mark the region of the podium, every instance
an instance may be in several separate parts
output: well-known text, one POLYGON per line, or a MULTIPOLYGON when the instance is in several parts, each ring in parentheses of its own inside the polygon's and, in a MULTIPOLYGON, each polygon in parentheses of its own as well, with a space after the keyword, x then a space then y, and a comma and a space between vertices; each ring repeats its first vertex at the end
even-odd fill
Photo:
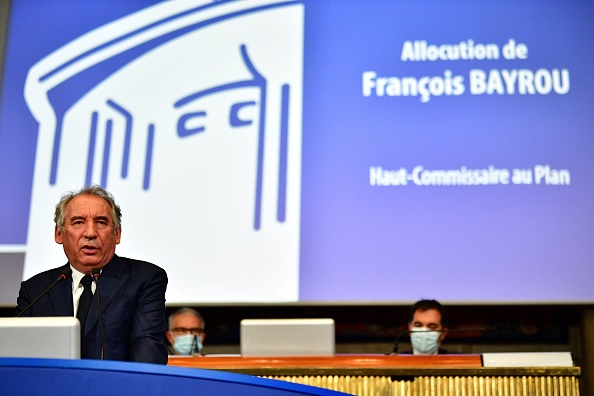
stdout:
POLYGON ((527 396, 579 396, 580 367, 483 367, 481 355, 442 355, 424 356, 402 355, 395 356, 377 355, 337 355, 332 357, 270 357, 254 358, 235 356, 176 357, 170 356, 168 365, 182 367, 206 368, 253 375, 320 387, 358 395, 423 396, 458 396, 496 396, 500 395, 527 396))
POLYGON ((23 358, 0 358, 0 395, 155 395, 242 395, 283 396, 306 395, 333 396, 342 394, 330 390, 282 381, 226 372, 198 369, 189 369, 152 364, 109 361, 23 358))

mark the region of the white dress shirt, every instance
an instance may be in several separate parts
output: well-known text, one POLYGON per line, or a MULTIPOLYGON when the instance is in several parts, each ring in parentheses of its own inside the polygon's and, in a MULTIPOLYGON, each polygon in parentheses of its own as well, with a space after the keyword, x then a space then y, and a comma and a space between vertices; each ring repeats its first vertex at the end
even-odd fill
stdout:
MULTIPOLYGON (((76 317, 78 308, 79 301, 84 289, 83 285, 80 283, 85 274, 80 272, 70 265, 72 271, 72 293, 74 313, 74 317, 76 317)), ((97 285, 93 282, 91 286, 93 295, 97 285)))

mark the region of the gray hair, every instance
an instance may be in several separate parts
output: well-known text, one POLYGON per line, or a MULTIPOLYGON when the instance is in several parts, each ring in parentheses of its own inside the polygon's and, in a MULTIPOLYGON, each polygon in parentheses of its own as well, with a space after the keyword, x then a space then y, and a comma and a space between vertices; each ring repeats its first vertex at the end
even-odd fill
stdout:
POLYGON ((173 330, 172 329, 173 320, 178 316, 184 314, 188 314, 193 316, 199 319, 202 324, 202 328, 204 331, 205 327, 205 322, 201 315, 195 310, 191 308, 186 307, 180 309, 169 316, 168 321, 169 330, 173 330))
POLYGON ((111 209, 114 226, 114 232, 121 227, 121 216, 122 216, 120 207, 116 203, 114 197, 107 191, 97 185, 92 185, 94 186, 85 187, 77 191, 72 191, 64 194, 59 202, 56 206, 54 217, 54 221, 56 225, 60 230, 64 231, 65 214, 65 210, 68 204, 76 197, 80 195, 94 195, 103 198, 109 205, 111 209))

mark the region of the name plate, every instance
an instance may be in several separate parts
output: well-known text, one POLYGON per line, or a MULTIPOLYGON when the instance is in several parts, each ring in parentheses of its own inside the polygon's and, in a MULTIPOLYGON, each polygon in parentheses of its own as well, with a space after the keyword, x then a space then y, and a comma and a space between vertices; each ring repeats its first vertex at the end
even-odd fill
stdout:
POLYGON ((573 367, 573 362, 572 357, 570 352, 526 352, 522 353, 482 353, 483 367, 568 367, 573 367))

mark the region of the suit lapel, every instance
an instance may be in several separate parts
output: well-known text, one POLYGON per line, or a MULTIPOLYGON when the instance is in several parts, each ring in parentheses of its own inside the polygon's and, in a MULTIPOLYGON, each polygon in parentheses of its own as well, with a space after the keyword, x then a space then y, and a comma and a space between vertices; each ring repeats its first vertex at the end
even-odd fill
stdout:
POLYGON ((53 297, 50 297, 52 304, 53 309, 56 316, 74 316, 72 290, 72 280, 68 279, 59 283, 55 287, 53 297))
MULTIPOLYGON (((99 280, 99 295, 101 302, 101 310, 102 314, 108 310, 115 297, 119 291, 126 283, 130 275, 130 271, 128 263, 124 260, 122 260, 115 254, 111 261, 104 267, 99 280)), ((85 335, 91 329, 93 328, 98 321, 98 315, 97 298, 94 298, 90 306, 85 328, 85 335)))
MULTIPOLYGON (((48 293, 53 311, 53 315, 58 316, 74 316, 72 290, 72 278, 70 277, 54 286, 54 289, 48 293)), ((55 275, 52 280, 48 280, 47 288, 57 279, 60 274, 66 267, 66 266, 58 268, 55 272, 55 275)))

